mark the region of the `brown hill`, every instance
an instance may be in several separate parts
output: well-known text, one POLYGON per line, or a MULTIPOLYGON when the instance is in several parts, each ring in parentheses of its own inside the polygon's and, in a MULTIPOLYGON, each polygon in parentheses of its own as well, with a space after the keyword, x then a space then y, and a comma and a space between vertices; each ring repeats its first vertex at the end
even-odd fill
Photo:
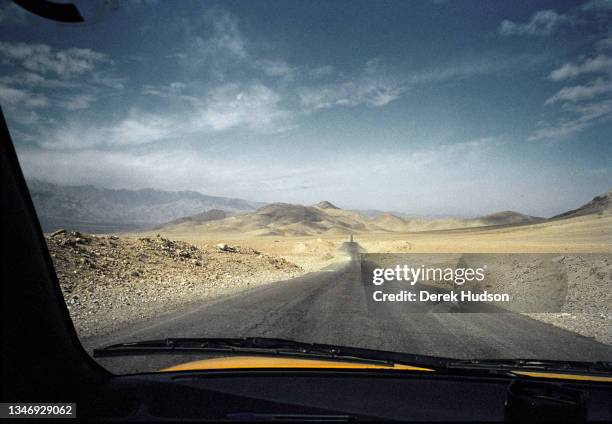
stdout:
POLYGON ((576 209, 568 211, 550 218, 552 219, 568 218, 590 214, 597 214, 610 213, 612 210, 612 189, 602 194, 595 197, 589 202, 576 209))
POLYGON ((544 218, 532 216, 513 211, 503 211, 476 218, 481 221, 482 221, 484 225, 508 225, 521 224, 541 222, 544 218))
POLYGON ((169 233, 200 232, 208 234, 229 235, 280 236, 304 236, 325 234, 330 235, 346 235, 354 233, 401 232, 448 229, 462 227, 483 225, 480 221, 448 219, 441 220, 411 219, 404 219, 389 213, 383 214, 373 218, 366 216, 354 211, 341 209, 328 202, 322 202, 314 206, 307 206, 284 203, 273 203, 265 206, 252 213, 231 216, 224 219, 211 221, 185 220, 171 223, 161 228, 169 233))
POLYGON ((390 213, 384 213, 371 219, 371 221, 381 228, 390 231, 399 231, 406 230, 407 221, 397 216, 390 213))
POLYGON ((313 206, 322 209, 341 209, 328 201, 324 201, 320 202, 313 206))
POLYGON ((310 207, 285 203, 272 203, 261 208, 256 211, 255 214, 261 217, 265 217, 269 222, 273 222, 280 225, 285 225, 297 223, 313 223, 320 222, 325 220, 325 214, 315 207, 310 207))
MULTIPOLYGON (((222 236, 226 235, 265 236, 291 236, 340 235, 374 233, 398 233, 432 231, 504 225, 522 225, 546 222, 544 218, 536 217, 512 211, 505 211, 471 219, 449 218, 403 218, 390 213, 383 213, 373 217, 355 211, 341 209, 326 200, 313 206, 308 206, 285 203, 273 203, 262 207, 251 213, 229 216, 223 219, 208 219, 207 215, 203 218, 194 217, 173 222, 160 228, 169 233, 197 233, 222 236)), ((602 195, 580 208, 555 217, 556 218, 566 218, 610 210, 612 193, 602 195)))
POLYGON ((218 209, 210 209, 212 210, 202 212, 194 215, 179 218, 157 227, 155 228, 161 228, 162 226, 173 225, 179 224, 187 222, 197 223, 201 223, 210 221, 221 220, 234 215, 234 213, 228 212, 218 209))

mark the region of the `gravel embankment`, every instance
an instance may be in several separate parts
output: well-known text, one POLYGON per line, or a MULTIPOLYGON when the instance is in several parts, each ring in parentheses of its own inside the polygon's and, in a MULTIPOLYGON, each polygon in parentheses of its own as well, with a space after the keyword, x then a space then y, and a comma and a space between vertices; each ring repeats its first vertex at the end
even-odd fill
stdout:
MULTIPOLYGON (((448 263, 444 265, 440 262, 437 266, 452 266, 461 256, 468 266, 474 267, 473 263, 488 265, 484 287, 492 293, 509 293, 514 301, 510 304, 502 306, 507 309, 605 343, 612 345, 612 255, 605 253, 601 254, 593 253, 556 255, 528 254, 520 255, 500 253, 493 255, 468 254, 464 256, 457 254, 448 254, 448 263), (540 312, 553 310, 559 312, 540 312), (480 259, 474 262, 475 257, 480 259)), ((404 259, 402 254, 387 254, 378 258, 377 267, 393 267, 404 259)), ((428 281, 427 284, 449 289, 455 289, 454 283, 428 281)), ((478 283, 462 285, 463 290, 482 290, 478 283)), ((426 263, 430 255, 421 253, 420 263, 426 263)), ((440 255, 433 254, 429 260, 441 261, 440 255)))
POLYGON ((561 309, 561 313, 539 313, 525 314, 531 317, 600 341, 612 345, 612 258, 610 254, 585 254, 581 255, 571 254, 560 258, 567 272, 568 289, 565 303, 561 309))
POLYGON ((98 236, 60 230, 47 237, 47 242, 67 305, 79 336, 84 337, 111 332, 127 324, 177 310, 186 304, 242 291, 256 286, 296 277, 304 273, 300 267, 280 257, 274 257, 249 248, 234 246, 205 246, 197 247, 184 242, 174 241, 161 237, 134 238, 111 236, 98 236))
MULTIPOLYGON (((60 231, 46 237, 47 241, 70 313, 80 336, 84 337, 111 332, 132 322, 179 310, 187 304, 239 292, 256 286, 292 278, 320 268, 338 259, 328 254, 324 257, 303 255, 287 256, 301 266, 283 258, 269 255, 247 247, 201 244, 197 247, 185 242, 173 241, 163 237, 146 237, 140 238, 90 235, 60 231)), ((608 344, 612 344, 612 257, 608 254, 569 254, 557 258, 567 273, 567 294, 560 313, 524 313, 532 318, 552 324, 608 344)), ((523 281, 520 288, 530 288, 523 281)))

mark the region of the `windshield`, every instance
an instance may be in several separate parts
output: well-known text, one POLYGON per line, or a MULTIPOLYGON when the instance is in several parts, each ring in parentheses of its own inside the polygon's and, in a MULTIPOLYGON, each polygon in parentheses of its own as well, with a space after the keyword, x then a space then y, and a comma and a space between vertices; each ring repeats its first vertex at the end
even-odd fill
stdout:
MULTIPOLYGON (((603 1, 509 2, 392 1, 124 2, 75 2, 85 23, 60 23, 38 16, 10 2, 0 4, 0 100, 74 326, 87 352, 120 343, 185 338, 267 338, 458 359, 538 359, 591 362, 612 360, 612 148, 612 9, 603 1)), ((196 359, 252 353, 254 344, 228 345, 217 341, 202 351, 153 360, 153 352, 169 343, 149 344, 139 356, 96 358, 103 366, 120 373, 155 371, 196 359)))

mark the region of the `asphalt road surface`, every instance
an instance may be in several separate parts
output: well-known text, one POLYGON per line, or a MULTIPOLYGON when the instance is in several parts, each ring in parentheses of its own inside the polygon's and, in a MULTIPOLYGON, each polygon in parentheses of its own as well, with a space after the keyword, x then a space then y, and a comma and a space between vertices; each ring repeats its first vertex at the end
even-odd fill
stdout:
MULTIPOLYGON (((602 361, 612 361, 612 347, 568 331, 513 313, 444 313, 444 305, 436 305, 434 310, 430 304, 406 302, 372 302, 372 292, 378 288, 362 280, 358 243, 345 243, 350 260, 298 278, 255 288, 238 294, 204 302, 194 308, 133 325, 113 334, 82 340, 87 350, 115 343, 171 337, 263 337, 286 338, 300 341, 332 344, 458 358, 517 358, 602 361)), ((99 358, 99 362, 110 370, 119 373, 154 371, 170 365, 195 359, 195 356, 174 357, 156 355, 135 357, 99 358)))

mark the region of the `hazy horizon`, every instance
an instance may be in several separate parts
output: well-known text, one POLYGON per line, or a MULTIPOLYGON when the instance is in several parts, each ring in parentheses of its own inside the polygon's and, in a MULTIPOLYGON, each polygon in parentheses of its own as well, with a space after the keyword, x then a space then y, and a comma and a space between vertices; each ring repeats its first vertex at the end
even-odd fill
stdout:
POLYGON ((612 187, 612 6, 607 1, 475 2, 425 1, 408 2, 238 2, 180 2, 180 7, 164 2, 126 2, 95 24, 79 26, 59 25, 28 14, 10 2, 0 6, 0 19, 4 30, 0 40, 0 100, 26 176, 56 183, 132 189, 194 190, 205 194, 267 202, 314 204, 325 199, 346 209, 393 211, 422 216, 478 216, 509 210, 546 218, 579 206, 612 187))
MULTIPOLYGON (((513 209, 490 211, 480 215, 467 215, 444 213, 442 210, 440 213, 424 214, 414 213, 408 210, 385 210, 374 208, 356 208, 338 203, 331 199, 321 199, 313 203, 299 202, 293 202, 292 204, 307 206, 314 206, 319 203, 324 202, 329 202, 333 205, 342 209, 358 211, 359 212, 377 212, 397 214, 407 217, 440 218, 472 218, 508 211, 523 213, 527 214, 521 210, 513 209)), ((203 195, 216 197, 233 198, 232 196, 224 196, 221 194, 211 194, 201 190, 193 190, 189 189, 181 190, 164 190, 152 187, 131 188, 121 187, 106 187, 95 184, 62 184, 35 178, 26 178, 28 185, 33 181, 44 183, 49 183, 61 186, 70 187, 75 187, 92 186, 99 189, 124 190, 153 190, 171 192, 195 192, 203 195)), ((568 207, 549 216, 540 216, 543 218, 548 218, 563 213, 581 206, 599 195, 604 194, 603 193, 596 193, 580 204, 574 205, 568 205, 568 207)), ((270 204, 275 203, 288 203, 280 201, 262 202, 260 200, 252 198, 235 198, 241 200, 245 200, 254 203, 270 204)))

